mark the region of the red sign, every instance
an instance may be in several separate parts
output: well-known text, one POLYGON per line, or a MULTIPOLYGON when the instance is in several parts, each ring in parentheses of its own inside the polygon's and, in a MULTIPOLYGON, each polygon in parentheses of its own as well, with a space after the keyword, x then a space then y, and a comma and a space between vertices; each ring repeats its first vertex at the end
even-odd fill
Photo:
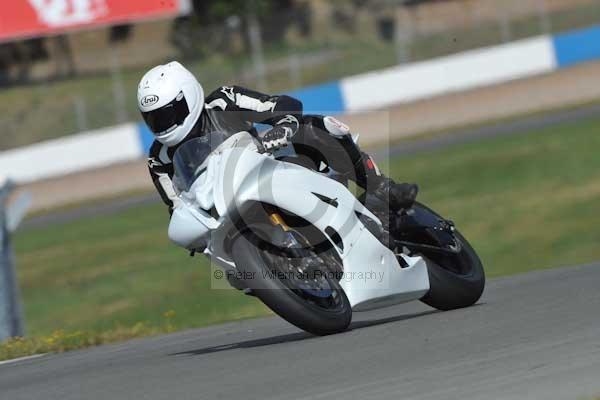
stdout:
POLYGON ((45 36, 71 30, 106 25, 110 25, 147 19, 170 17, 181 14, 188 0, 8 0, 4 0, 0 6, 0 41, 17 38, 45 36))

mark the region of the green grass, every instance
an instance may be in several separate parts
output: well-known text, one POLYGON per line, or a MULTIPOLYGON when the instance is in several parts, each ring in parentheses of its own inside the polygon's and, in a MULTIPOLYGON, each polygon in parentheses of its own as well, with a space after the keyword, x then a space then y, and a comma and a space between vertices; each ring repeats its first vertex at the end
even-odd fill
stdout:
POLYGON ((19 262, 18 268, 27 319, 27 332, 31 335, 47 335, 57 330, 103 331, 143 322, 153 326, 161 326, 164 321, 163 314, 168 311, 176 311, 170 323, 178 329, 264 314, 266 311, 260 303, 233 290, 209 290, 210 278, 209 263, 202 257, 190 258, 186 252, 171 245, 165 235, 169 216, 162 205, 154 205, 134 209, 112 217, 90 218, 58 227, 25 231, 17 237, 15 247, 19 262))
POLYGON ((455 220, 460 228, 474 244, 484 262, 488 276, 499 276, 537 269, 584 263, 600 259, 600 231, 596 216, 600 210, 600 120, 596 119, 537 131, 526 135, 507 137, 460 146, 391 162, 395 177, 420 182, 422 192, 421 199, 443 214, 455 220))
MULTIPOLYGON (((63 350, 143 335, 202 326, 224 321, 263 315, 269 313, 259 302, 234 290, 210 290, 210 267, 203 257, 189 258, 186 252, 170 244, 166 238, 167 214, 162 204, 133 209, 111 217, 91 218, 56 227, 23 231, 16 236, 15 245, 21 286, 30 341, 11 342, 10 352, 0 345, 0 358, 51 349, 63 350)), ((389 165, 395 178, 419 182, 422 189, 421 200, 443 214, 454 219, 460 229, 471 241, 483 260, 488 276, 493 277, 546 268, 586 263, 600 259, 600 226, 596 223, 600 210, 600 118, 519 135, 493 139, 391 161, 389 165)))

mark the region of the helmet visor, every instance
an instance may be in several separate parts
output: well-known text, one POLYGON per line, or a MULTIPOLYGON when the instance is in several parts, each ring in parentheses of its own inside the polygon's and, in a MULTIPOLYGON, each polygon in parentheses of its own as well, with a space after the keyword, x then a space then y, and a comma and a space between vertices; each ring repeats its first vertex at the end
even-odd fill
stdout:
POLYGON ((159 109, 148 112, 142 112, 143 119, 154 134, 161 134, 173 129, 178 126, 182 125, 185 120, 190 113, 189 107, 184 94, 181 92, 173 101, 159 109))

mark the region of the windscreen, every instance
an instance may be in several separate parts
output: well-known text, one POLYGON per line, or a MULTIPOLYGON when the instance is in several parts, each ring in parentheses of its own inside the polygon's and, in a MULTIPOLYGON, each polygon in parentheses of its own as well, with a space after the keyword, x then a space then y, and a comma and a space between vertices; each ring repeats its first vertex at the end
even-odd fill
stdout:
POLYGON ((190 140, 181 145, 177 150, 174 157, 173 162, 175 173, 173 181, 176 191, 180 193, 189 191, 192 185, 205 170, 207 165, 206 161, 213 151, 224 142, 228 138, 222 133, 218 132, 214 132, 204 136, 190 140))

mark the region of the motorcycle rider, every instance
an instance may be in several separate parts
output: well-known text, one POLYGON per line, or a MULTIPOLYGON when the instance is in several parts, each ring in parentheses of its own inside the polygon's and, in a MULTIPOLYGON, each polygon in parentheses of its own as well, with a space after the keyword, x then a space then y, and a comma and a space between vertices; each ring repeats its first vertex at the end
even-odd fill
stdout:
POLYGON ((172 182, 174 171, 172 160, 175 152, 182 143, 215 131, 231 134, 246 131, 258 138, 266 151, 272 151, 291 142, 312 159, 317 167, 322 162, 336 171, 345 175, 378 199, 388 201, 393 208, 408 208, 413 204, 418 192, 417 184, 398 184, 381 174, 371 157, 361 151, 353 140, 349 127, 332 117, 311 115, 303 115, 303 104, 292 97, 281 95, 271 96, 237 86, 224 86, 205 97, 202 86, 191 72, 176 61, 153 68, 145 74, 138 87, 138 106, 148 127, 154 133, 155 141, 151 147, 148 162, 150 174, 156 188, 171 212, 178 201, 172 182), (267 132, 259 134, 253 124, 264 124, 272 126, 267 132))

